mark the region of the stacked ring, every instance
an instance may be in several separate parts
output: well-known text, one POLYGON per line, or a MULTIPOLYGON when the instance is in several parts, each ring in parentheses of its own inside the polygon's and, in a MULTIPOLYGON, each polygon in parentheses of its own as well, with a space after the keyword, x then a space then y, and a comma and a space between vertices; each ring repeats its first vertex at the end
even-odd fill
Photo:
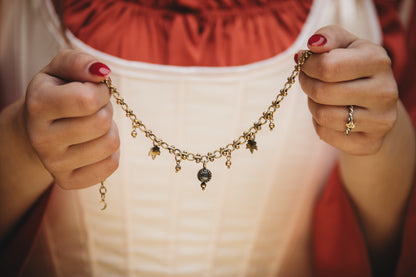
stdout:
POLYGON ((346 135, 349 135, 352 129, 354 129, 356 127, 356 123, 354 123, 353 114, 354 110, 354 106, 353 105, 349 105, 348 107, 349 113, 348 119, 346 125, 347 128, 345 132, 346 135))

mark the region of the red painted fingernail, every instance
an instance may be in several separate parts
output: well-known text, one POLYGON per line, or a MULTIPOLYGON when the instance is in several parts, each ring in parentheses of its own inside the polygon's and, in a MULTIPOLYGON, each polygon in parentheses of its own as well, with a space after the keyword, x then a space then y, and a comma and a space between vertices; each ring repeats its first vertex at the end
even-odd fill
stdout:
POLYGON ((294 56, 294 59, 295 63, 298 63, 298 54, 297 52, 294 56))
POLYGON ((316 35, 311 36, 308 41, 308 44, 312 46, 322 46, 326 44, 327 40, 324 36, 319 34, 314 34, 316 35))
POLYGON ((108 76, 111 72, 110 68, 104 64, 100 62, 94 62, 89 68, 89 72, 94 75, 100 76, 101 77, 108 76))

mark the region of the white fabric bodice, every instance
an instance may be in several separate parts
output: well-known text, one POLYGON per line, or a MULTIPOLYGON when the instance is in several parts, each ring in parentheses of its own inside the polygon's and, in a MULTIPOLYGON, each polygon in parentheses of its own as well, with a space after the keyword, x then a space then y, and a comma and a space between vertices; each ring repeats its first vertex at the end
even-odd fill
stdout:
MULTIPOLYGON (((311 252, 310 233, 311 217, 314 203, 327 178, 336 158, 336 151, 317 138, 307 106, 307 98, 296 83, 275 114, 276 129, 270 133, 266 124, 256 137, 258 148, 253 154, 243 148, 233 153, 231 170, 226 169, 225 158, 207 165, 214 175, 203 192, 195 175, 202 165, 183 161, 182 170, 176 174, 173 156, 164 151, 154 160, 147 156, 152 143, 140 133, 134 140, 130 135, 131 124, 118 106, 114 105, 114 118, 119 129, 121 140, 120 168, 106 181, 108 209, 100 211, 98 186, 76 191, 64 191, 55 186, 41 227, 40 236, 24 274, 30 276, 152 276, 309 276, 311 271, 310 259, 311 252)), ((320 27, 330 24, 338 24, 360 36, 377 42, 381 39, 375 12, 370 1, 316 0, 302 31, 293 46, 274 58, 248 65, 222 68, 165 66, 126 61, 97 51, 84 44, 69 33, 62 33, 52 7, 48 1, 36 0, 3 4, 15 18, 12 30, 2 31, 1 62, 12 64, 16 86, 9 84, 7 88, 23 91, 34 72, 46 63, 62 48, 77 48, 94 55, 112 69, 111 78, 128 104, 151 130, 170 144, 194 153, 206 153, 230 142, 250 127, 272 101, 290 74, 294 65, 293 56, 296 51, 305 47, 308 37, 320 27), (14 56, 6 44, 11 41, 16 44, 14 56), (2 41, 7 34, 9 42, 2 41)))

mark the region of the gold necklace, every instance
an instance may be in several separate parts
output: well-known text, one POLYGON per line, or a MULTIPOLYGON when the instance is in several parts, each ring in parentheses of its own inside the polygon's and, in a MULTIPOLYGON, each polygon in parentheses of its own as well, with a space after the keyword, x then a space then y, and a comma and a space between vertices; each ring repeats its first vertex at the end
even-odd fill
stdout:
MULTIPOLYGON (((134 112, 129 107, 118 91, 116 87, 113 86, 110 78, 107 78, 103 81, 108 88, 110 93, 132 123, 132 128, 131 135, 134 139, 137 135, 137 130, 143 132, 145 136, 151 140, 153 144, 148 154, 154 160, 161 152, 161 148, 166 150, 173 155, 176 163, 174 171, 179 172, 181 169, 181 161, 192 161, 198 163, 202 163, 202 167, 197 174, 197 178, 201 183, 200 185, 203 191, 212 177, 212 173, 206 166, 208 162, 212 162, 222 157, 226 159, 225 164, 227 168, 231 168, 231 156, 232 152, 240 148, 242 144, 246 144, 246 148, 252 153, 258 148, 255 139, 256 134, 261 130, 262 126, 268 123, 269 129, 273 130, 275 126, 273 117, 281 102, 287 94, 289 90, 295 82, 295 78, 298 76, 301 69, 306 60, 313 52, 306 51, 299 57, 298 61, 283 87, 267 109, 251 127, 240 136, 225 146, 203 155, 198 153, 187 152, 169 144, 155 135, 152 131, 148 129, 142 121, 138 119, 134 112)), ((102 180, 99 190, 101 197, 101 203, 104 205, 102 209, 103 211, 106 207, 105 197, 107 190, 102 180)))

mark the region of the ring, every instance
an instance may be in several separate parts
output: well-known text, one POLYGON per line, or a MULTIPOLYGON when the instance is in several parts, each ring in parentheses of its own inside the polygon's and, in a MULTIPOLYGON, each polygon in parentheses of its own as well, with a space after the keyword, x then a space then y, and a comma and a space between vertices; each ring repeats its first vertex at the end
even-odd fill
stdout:
POLYGON ((356 123, 354 123, 353 118, 354 107, 353 105, 349 105, 348 107, 349 113, 348 119, 346 125, 347 128, 345 132, 346 135, 349 135, 352 129, 354 129, 356 127, 356 123))

